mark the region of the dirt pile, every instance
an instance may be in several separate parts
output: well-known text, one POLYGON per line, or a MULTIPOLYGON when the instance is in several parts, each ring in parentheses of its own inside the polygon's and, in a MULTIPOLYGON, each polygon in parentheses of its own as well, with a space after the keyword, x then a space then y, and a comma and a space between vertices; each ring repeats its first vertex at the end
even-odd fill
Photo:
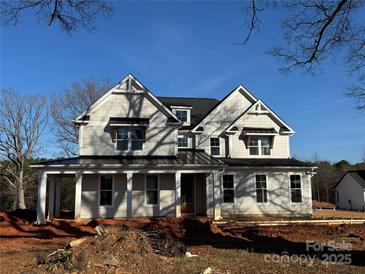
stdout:
POLYGON ((34 222, 36 219, 36 211, 27 209, 16 209, 18 210, 10 211, 1 211, 0 214, 0 222, 5 224, 6 223, 26 224, 30 224, 34 222))
POLYGON ((151 231, 145 232, 139 229, 122 226, 117 232, 115 227, 111 229, 105 228, 106 232, 105 236, 88 237, 83 241, 74 247, 70 248, 61 249, 48 255, 38 256, 37 263, 47 271, 61 272, 64 271, 76 271, 90 273, 118 272, 119 270, 125 273, 134 273, 138 272, 149 273, 162 273, 172 268, 168 257, 185 255, 186 249, 185 245, 169 233, 165 231, 151 231))

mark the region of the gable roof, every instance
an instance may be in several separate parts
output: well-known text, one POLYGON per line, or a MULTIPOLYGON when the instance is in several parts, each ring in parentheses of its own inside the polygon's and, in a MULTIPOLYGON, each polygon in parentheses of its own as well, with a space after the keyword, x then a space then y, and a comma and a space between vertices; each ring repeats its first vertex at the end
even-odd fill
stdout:
POLYGON ((281 127, 284 127, 288 129, 288 133, 291 134, 295 133, 295 131, 290 127, 274 112, 262 101, 260 100, 258 100, 253 104, 244 112, 239 116, 238 116, 236 120, 229 125, 226 129, 226 131, 230 131, 230 128, 235 125, 236 122, 241 118, 246 115, 259 104, 265 108, 265 110, 266 108, 269 115, 270 113, 273 117, 273 119, 275 123, 275 118, 281 125, 281 127))
POLYGON ((171 106, 180 106, 191 107, 191 114, 190 126, 184 126, 179 129, 191 129, 195 127, 200 120, 220 102, 219 100, 212 98, 198 98, 178 97, 157 97, 162 103, 171 109, 171 106))
POLYGON ((365 189, 365 170, 350 170, 352 171, 347 171, 341 178, 333 188, 336 189, 345 177, 347 174, 352 177, 355 181, 359 183, 361 187, 365 189))
POLYGON ((235 92, 241 90, 245 93, 244 94, 252 100, 252 102, 256 102, 257 100, 257 98, 252 95, 243 85, 240 85, 234 89, 226 95, 223 99, 219 101, 219 103, 215 106, 203 116, 203 117, 196 125, 193 129, 194 132, 194 130, 196 131, 201 122, 207 118, 213 111, 214 110, 220 106, 227 98, 235 92))
POLYGON ((110 95, 115 92, 144 92, 149 100, 156 105, 157 108, 168 117, 169 122, 178 123, 178 124, 182 123, 176 116, 173 112, 162 103, 142 84, 132 74, 128 74, 126 77, 121 80, 118 84, 113 87, 101 97, 97 100, 86 110, 77 117, 74 121, 76 123, 80 123, 85 122, 84 116, 91 110, 95 108, 99 105, 110 95), (139 91, 125 90, 121 90, 120 87, 125 84, 129 90, 132 86, 132 83, 138 86, 140 89, 139 91))

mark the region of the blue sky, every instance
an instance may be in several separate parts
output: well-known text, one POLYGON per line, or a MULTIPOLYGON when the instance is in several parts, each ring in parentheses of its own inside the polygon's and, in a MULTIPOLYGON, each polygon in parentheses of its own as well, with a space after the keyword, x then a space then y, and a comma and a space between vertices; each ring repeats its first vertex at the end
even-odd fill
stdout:
MULTIPOLYGON (((332 59, 322 66, 322 72, 314 76, 304 75, 299 71, 286 75, 280 73, 278 61, 264 53, 270 46, 280 43, 280 30, 276 17, 267 17, 261 30, 245 47, 239 45, 244 36, 244 16, 243 3, 239 1, 232 2, 204 1, 200 2, 132 1, 119 4, 112 17, 107 19, 101 18, 96 22, 96 32, 81 30, 68 37, 55 26, 50 28, 37 22, 31 14, 24 15, 20 24, 15 27, 1 29, 1 88, 12 88, 26 94, 38 94, 47 95, 60 92, 74 82, 84 80, 91 77, 108 79, 112 82, 116 82, 130 72, 158 96, 178 96, 222 98, 237 85, 242 84, 266 103, 287 122, 297 132, 291 139, 291 154, 300 159, 309 159, 317 152, 321 159, 335 161, 345 159, 352 162, 360 161, 365 150, 365 112, 356 111, 354 102, 345 96, 346 87, 354 81, 347 76, 340 59, 335 63, 332 59)), ((52 141, 52 135, 46 134, 42 140, 43 144, 42 155, 47 156, 56 156, 58 152, 46 144, 52 141)))

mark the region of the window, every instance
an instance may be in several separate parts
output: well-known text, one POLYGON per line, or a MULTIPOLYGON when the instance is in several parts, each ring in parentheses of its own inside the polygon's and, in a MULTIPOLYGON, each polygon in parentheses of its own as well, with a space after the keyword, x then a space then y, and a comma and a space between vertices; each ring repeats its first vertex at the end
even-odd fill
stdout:
POLYGON ((188 140, 187 136, 186 136, 180 135, 182 136, 178 136, 178 148, 187 148, 188 146, 188 140))
POLYGON ((113 177, 110 175, 102 175, 104 176, 100 176, 100 200, 99 202, 100 206, 111 206, 112 204, 113 184, 113 177))
POLYGON ((263 137, 251 137, 249 140, 248 148, 249 150, 249 155, 254 155, 263 156, 270 155, 271 153, 270 141, 270 137, 266 136, 261 136, 263 137))
POLYGON ((210 145, 211 151, 211 155, 218 156, 220 155, 220 139, 217 137, 213 137, 211 138, 210 139, 210 145))
POLYGON ((256 199, 258 203, 266 203, 267 201, 267 186, 266 175, 256 175, 256 199))
POLYGON ((158 203, 158 176, 156 175, 147 175, 146 178, 146 204, 149 205, 157 205, 158 203))
POLYGON ((223 203, 234 203, 234 179, 233 175, 223 175, 223 203))
POLYGON ((291 196, 291 201, 294 203, 300 203, 302 202, 301 187, 301 176, 299 175, 290 175, 291 196))
POLYGON ((144 130, 141 128, 121 128, 117 130, 116 141, 116 149, 122 151, 136 151, 143 150, 144 136, 144 130))
POLYGON ((187 111, 185 110, 176 110, 176 115, 181 121, 185 123, 186 122, 188 121, 187 116, 187 111))

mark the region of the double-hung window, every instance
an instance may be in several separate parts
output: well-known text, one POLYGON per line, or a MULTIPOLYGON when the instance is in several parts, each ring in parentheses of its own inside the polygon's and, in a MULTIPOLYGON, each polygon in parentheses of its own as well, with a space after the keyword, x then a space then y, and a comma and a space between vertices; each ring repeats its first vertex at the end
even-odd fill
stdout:
POLYGON ((210 147, 211 155, 215 156, 219 156, 220 154, 220 138, 216 137, 211 137, 210 140, 210 147))
POLYGON ((301 176, 299 175, 290 175, 291 196, 291 202, 296 203, 300 203, 302 202, 301 185, 301 176))
POLYGON ((234 203, 234 176, 232 175, 223 175, 223 203, 234 203))
POLYGON ((178 137, 178 148, 187 148, 188 146, 188 140, 187 136, 181 135, 179 136, 178 137))
POLYGON ((249 140, 248 147, 249 151, 249 155, 266 156, 271 154, 270 139, 270 137, 268 136, 259 136, 261 137, 256 136, 252 136, 249 140))
POLYGON ((116 137, 116 149, 122 151, 138 151, 143 150, 144 136, 144 129, 140 128, 121 128, 117 130, 116 137))
POLYGON ((188 121, 187 114, 187 110, 176 110, 175 115, 176 113, 176 115, 179 119, 180 120, 184 123, 186 123, 188 121))
POLYGON ((266 203, 267 201, 267 176, 265 175, 256 175, 256 201, 259 203, 266 203))
POLYGON ((158 184, 158 175, 147 175, 146 178, 146 205, 157 205, 158 203, 158 191, 159 193, 158 184))
POLYGON ((113 187, 113 176, 111 175, 103 175, 101 176, 100 177, 100 191, 99 189, 100 194, 100 198, 99 202, 100 206, 110 206, 112 205, 113 187))

